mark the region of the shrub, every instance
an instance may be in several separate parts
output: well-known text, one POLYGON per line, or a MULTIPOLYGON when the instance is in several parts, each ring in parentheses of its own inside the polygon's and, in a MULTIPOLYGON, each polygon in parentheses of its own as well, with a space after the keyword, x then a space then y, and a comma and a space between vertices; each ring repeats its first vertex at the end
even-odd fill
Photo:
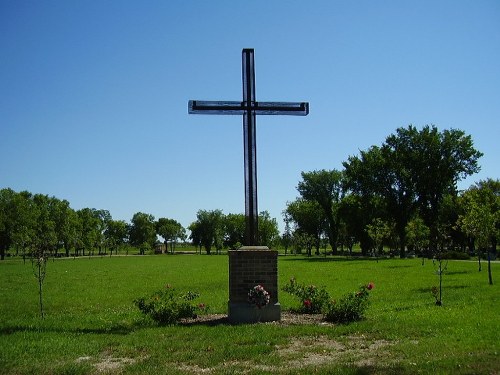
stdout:
POLYGON ((316 313, 321 313, 322 309, 327 305, 330 298, 328 293, 323 287, 319 288, 314 285, 310 285, 298 284, 295 278, 291 278, 288 284, 284 286, 282 290, 298 298, 300 302, 300 305, 298 309, 299 312, 311 314, 316 313))
POLYGON ((364 313, 369 303, 368 296, 369 298, 369 291, 374 288, 374 284, 371 281, 369 284, 361 286, 357 292, 349 293, 337 301, 333 300, 326 307, 324 312, 325 320, 337 323, 347 323, 360 320, 364 317, 364 313))
POLYGON ((196 304, 193 302, 199 295, 196 293, 189 291, 186 293, 181 293, 177 292, 168 283, 163 289, 156 292, 147 297, 142 297, 134 300, 134 304, 138 307, 141 312, 148 316, 161 325, 173 324, 183 318, 196 318, 196 312, 200 310, 206 310, 206 306, 203 304, 196 304))

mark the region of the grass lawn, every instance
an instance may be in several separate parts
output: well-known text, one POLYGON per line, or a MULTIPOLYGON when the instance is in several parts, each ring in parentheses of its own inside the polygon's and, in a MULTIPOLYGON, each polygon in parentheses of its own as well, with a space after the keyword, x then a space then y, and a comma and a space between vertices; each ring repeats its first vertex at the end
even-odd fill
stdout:
MULTIPOLYGON (((431 260, 422 265, 420 259, 362 260, 346 260, 342 258, 305 258, 301 256, 279 257, 279 282, 281 287, 294 275, 300 283, 323 285, 334 299, 370 281, 375 283, 365 320, 347 325, 270 323, 249 325, 231 325, 216 322, 159 327, 142 316, 132 302, 135 298, 149 294, 168 283, 181 290, 200 292, 199 302, 207 303, 212 314, 225 314, 227 310, 228 286, 227 256, 185 255, 103 257, 49 260, 44 286, 45 320, 39 317, 37 285, 29 262, 13 258, 0 263, 0 374, 78 374, 101 373, 140 374, 240 374, 282 373, 287 374, 319 373, 333 374, 500 374, 500 294, 498 285, 489 286, 486 267, 479 273, 475 262, 450 261, 443 279, 443 307, 435 306, 430 289, 439 283, 431 260)), ((295 305, 296 300, 280 291, 280 301, 284 311, 295 305)), ((500 263, 493 263, 493 281, 500 279, 500 263)))

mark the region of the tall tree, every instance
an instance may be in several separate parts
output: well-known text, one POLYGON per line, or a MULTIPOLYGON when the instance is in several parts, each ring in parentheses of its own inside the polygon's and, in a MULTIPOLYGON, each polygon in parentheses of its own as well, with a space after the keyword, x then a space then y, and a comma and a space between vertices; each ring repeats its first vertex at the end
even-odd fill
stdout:
POLYGON ((272 248, 274 244, 278 241, 279 237, 279 231, 277 222, 275 218, 271 218, 268 211, 262 211, 259 215, 259 226, 258 230, 259 242, 262 246, 267 246, 270 248, 272 248))
POLYGON ((338 212, 339 204, 344 194, 343 187, 343 173, 337 170, 318 170, 320 171, 304 172, 301 173, 302 179, 296 187, 303 199, 316 202, 322 210, 327 222, 327 232, 330 245, 335 255, 337 248, 337 243, 339 232, 339 219, 338 212))
POLYGON ((222 248, 224 239, 224 216, 221 210, 214 210, 210 211, 202 210, 197 211, 197 220, 190 225, 191 233, 191 237, 194 243, 195 238, 205 249, 207 254, 211 254, 212 246, 219 250, 222 248))
POLYGON ((118 248, 124 244, 125 244, 128 238, 128 230, 129 232, 128 226, 126 222, 122 220, 109 220, 105 233, 105 237, 107 244, 111 251, 115 250, 115 254, 117 254, 118 248))
MULTIPOLYGON (((294 230, 293 237, 301 239, 307 238, 307 244, 311 243, 315 246, 317 255, 319 254, 321 234, 325 232, 327 225, 327 221, 325 217, 324 212, 320 205, 315 201, 300 199, 287 203, 286 214, 290 219, 293 224, 294 230)), ((309 253, 310 248, 309 246, 308 251, 309 253)))
POLYGON ((399 240, 401 258, 405 256, 406 248, 406 224, 420 211, 425 222, 431 229, 431 236, 438 237, 438 223, 440 208, 445 196, 456 191, 457 181, 479 170, 478 160, 482 154, 473 148, 471 137, 458 130, 448 130, 441 133, 434 127, 425 126, 421 131, 410 125, 406 128, 397 129, 396 134, 390 135, 381 147, 374 146, 366 151, 361 151, 359 156, 351 156, 344 164, 348 186, 354 193, 363 196, 381 197, 387 210, 385 219, 394 221, 399 240))
POLYGON ((148 214, 140 212, 138 212, 133 215, 130 228, 129 237, 130 244, 139 248, 141 255, 144 255, 144 248, 153 248, 156 241, 156 236, 155 219, 153 215, 148 214))
POLYGON ((458 224, 465 233, 474 239, 478 252, 479 271, 481 268, 480 260, 483 249, 488 252, 488 265, 489 281, 492 285, 491 268, 490 260, 491 258, 490 253, 496 252, 497 239, 500 234, 500 180, 490 180, 482 181, 468 189, 461 197, 461 203, 463 212, 458 219, 458 224))
POLYGON ((167 252, 168 250, 168 242, 172 243, 171 244, 171 250, 173 254, 174 246, 178 239, 183 237, 185 234, 185 230, 180 223, 173 219, 163 218, 159 218, 155 225, 156 225, 156 230, 157 234, 163 237, 167 252))

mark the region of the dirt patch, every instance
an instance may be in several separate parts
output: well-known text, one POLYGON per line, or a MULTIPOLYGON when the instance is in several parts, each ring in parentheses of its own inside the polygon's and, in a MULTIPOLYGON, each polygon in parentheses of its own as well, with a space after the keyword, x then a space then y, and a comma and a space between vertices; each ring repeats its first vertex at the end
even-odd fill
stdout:
POLYGON ((91 356, 83 356, 85 357, 80 357, 75 360, 76 363, 89 362, 94 362, 92 364, 98 372, 103 373, 115 372, 124 366, 136 363, 138 359, 122 357, 117 357, 119 358, 108 356, 101 356, 96 363, 91 356))
POLYGON ((310 367, 318 367, 330 364, 346 365, 360 367, 384 367, 392 364, 386 359, 389 358, 387 349, 396 343, 385 340, 372 340, 362 336, 346 336, 333 339, 323 336, 309 337, 293 338, 287 345, 276 346, 273 354, 281 358, 282 362, 286 364, 285 368, 274 365, 259 364, 249 361, 231 361, 222 363, 214 367, 203 368, 196 365, 177 364, 177 368, 185 373, 196 374, 215 374, 234 369, 238 373, 244 374, 256 369, 270 373, 280 373, 310 367))

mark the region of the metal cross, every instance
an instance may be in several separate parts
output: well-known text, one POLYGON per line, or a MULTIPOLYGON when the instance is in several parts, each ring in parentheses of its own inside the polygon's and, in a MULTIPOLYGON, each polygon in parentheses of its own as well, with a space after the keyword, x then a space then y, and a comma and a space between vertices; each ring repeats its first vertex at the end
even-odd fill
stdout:
POLYGON ((257 196, 257 174, 256 151, 256 115, 299 115, 304 116, 309 113, 309 102, 256 102, 255 86, 254 49, 243 49, 242 56, 243 101, 210 101, 190 100, 188 104, 188 114, 243 115, 244 157, 245 181, 245 215, 246 219, 245 246, 258 246, 258 219, 257 196))

